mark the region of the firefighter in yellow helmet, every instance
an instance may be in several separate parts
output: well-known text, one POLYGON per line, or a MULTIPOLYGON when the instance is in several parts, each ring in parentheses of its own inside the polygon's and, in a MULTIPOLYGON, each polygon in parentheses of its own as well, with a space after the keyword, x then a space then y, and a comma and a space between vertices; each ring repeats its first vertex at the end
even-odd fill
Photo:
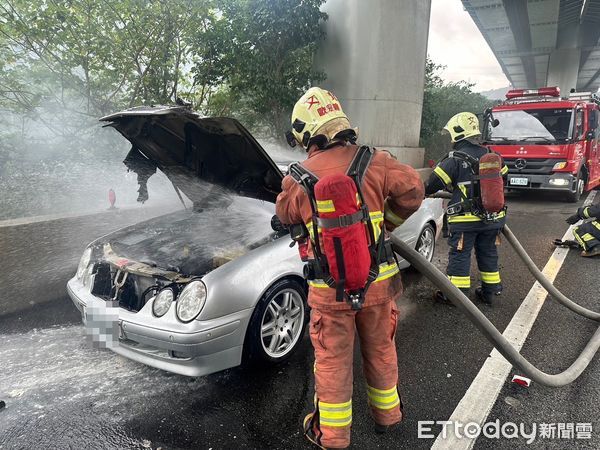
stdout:
MULTIPOLYGON (((447 189, 453 194, 447 209, 449 236, 449 260, 447 268, 447 274, 451 282, 468 296, 471 288, 470 269, 471 252, 474 248, 480 274, 481 284, 475 291, 477 298, 488 304, 492 303, 494 297, 500 294, 502 288, 498 265, 498 257, 497 246, 499 242, 499 234, 505 222, 505 210, 491 217, 482 215, 479 186, 474 175, 478 170, 479 159, 491 151, 477 143, 480 134, 478 118, 471 112, 461 112, 450 118, 444 129, 450 134, 452 150, 434 169, 426 185, 426 195, 430 195, 440 190, 447 189)), ((448 301, 439 290, 435 297, 441 301, 448 301)), ((506 177, 508 169, 502 162, 501 176, 506 177)))
POLYGON ((561 245, 566 245, 572 247, 582 249, 581 256, 588 257, 600 256, 600 205, 596 205, 580 207, 574 215, 570 216, 566 219, 567 223, 574 225, 581 220, 591 219, 573 228, 573 234, 577 241, 566 241, 556 240, 554 244, 561 245))
POLYGON ((306 92, 295 105, 292 112, 291 130, 287 135, 288 143, 293 147, 299 143, 306 151, 310 150, 311 144, 315 144, 319 147, 331 146, 332 143, 345 141, 355 144, 357 137, 357 129, 352 127, 337 98, 333 93, 317 87, 313 87, 306 92))
MULTIPOLYGON (((314 86, 298 100, 293 110, 288 142, 302 146, 308 153, 308 159, 283 179, 282 191, 277 200, 276 213, 282 224, 307 224, 309 245, 307 268, 309 291, 308 301, 311 308, 310 335, 315 352, 315 384, 314 411, 307 415, 303 423, 305 436, 320 448, 345 448, 349 445, 352 419, 353 350, 357 330, 359 337, 368 398, 376 432, 383 432, 402 420, 402 405, 398 392, 398 373, 396 349, 394 339, 398 314, 395 302, 403 292, 399 270, 387 238, 387 231, 393 230, 417 210, 423 199, 423 184, 417 172, 409 166, 400 163, 387 152, 356 145, 357 131, 352 128, 335 94, 314 86), (330 204, 317 203, 314 193, 299 174, 325 181, 326 176, 338 176, 356 172, 360 189, 355 192, 354 204, 367 205, 361 217, 340 216, 349 220, 336 228, 342 232, 349 232, 350 226, 357 226, 364 240, 365 230, 370 234, 369 247, 381 242, 381 254, 366 252, 368 267, 374 268, 371 280, 365 290, 361 309, 338 296, 341 292, 325 281, 333 277, 318 255, 327 250, 323 238, 325 231, 336 218, 323 223, 319 213, 333 210, 340 205, 333 199, 330 204), (355 163, 362 160, 361 155, 368 156, 364 165, 355 163), (322 228, 312 227, 312 223, 322 224, 322 228)), ((355 255, 349 263, 354 267, 366 262, 355 255)), ((338 255, 326 254, 330 264, 333 257, 339 263, 338 255)), ((342 240, 340 255, 345 251, 342 240)))

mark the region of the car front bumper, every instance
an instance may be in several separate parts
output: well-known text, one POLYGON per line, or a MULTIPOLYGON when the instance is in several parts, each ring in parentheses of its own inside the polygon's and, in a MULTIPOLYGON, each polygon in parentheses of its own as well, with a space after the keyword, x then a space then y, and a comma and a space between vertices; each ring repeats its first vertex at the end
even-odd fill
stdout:
POLYGON ((537 189, 542 190, 565 191, 574 191, 576 187, 575 184, 576 178, 573 174, 567 173, 557 173, 549 175, 542 175, 513 173, 509 172, 507 176, 507 183, 506 187, 510 189, 529 190, 537 189), (528 181, 527 185, 519 185, 511 184, 511 178, 526 178, 528 181), (552 184, 550 180, 556 180, 561 179, 566 180, 566 184, 560 185, 552 184))
MULTIPOLYGON (((143 310, 136 313, 122 308, 113 308, 118 310, 118 340, 107 346, 114 352, 132 360, 167 371, 188 376, 202 376, 239 365, 241 361, 245 334, 253 309, 248 309, 207 321, 195 320, 188 324, 165 321, 165 325, 161 325, 161 318, 154 317, 143 310)), ((83 322, 87 325, 89 314, 106 309, 107 302, 91 294, 88 288, 83 285, 75 276, 67 285, 68 295, 82 315, 83 322)), ((93 332, 88 326, 88 333, 93 332)), ((95 328, 94 333, 100 333, 95 328)))

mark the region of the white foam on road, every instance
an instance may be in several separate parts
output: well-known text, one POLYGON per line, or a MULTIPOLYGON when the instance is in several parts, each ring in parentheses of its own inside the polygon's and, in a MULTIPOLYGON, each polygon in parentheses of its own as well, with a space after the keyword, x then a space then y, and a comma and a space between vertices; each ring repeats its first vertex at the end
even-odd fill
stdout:
POLYGON ((133 362, 109 351, 92 348, 86 339, 83 326, 69 326, 35 330, 26 333, 3 335, 0 342, 0 399, 6 401, 6 409, 0 412, 0 448, 25 448, 30 446, 31 427, 63 426, 57 418, 65 417, 65 429, 77 430, 78 437, 60 435, 63 431, 49 432, 38 448, 60 447, 68 442, 93 441, 100 430, 106 427, 105 435, 115 440, 112 447, 144 448, 143 439, 130 437, 123 431, 118 431, 121 423, 128 419, 127 415, 134 415, 134 405, 143 405, 160 394, 170 390, 192 396, 206 387, 205 379, 195 379, 174 375, 133 362), (78 418, 82 418, 77 424, 69 423, 78 418))
MULTIPOLYGON (((461 432, 460 437, 455 434, 454 424, 476 423, 482 427, 497 399, 511 369, 512 365, 494 348, 472 383, 448 420, 453 424, 439 434, 431 448, 436 449, 469 450, 473 447, 476 441, 476 437, 471 438, 467 437, 461 432)), ((546 290, 536 281, 502 335, 519 351, 527 338, 548 294, 546 290)), ((554 251, 542 272, 550 281, 554 281, 567 256, 569 249, 557 247, 554 251)), ((591 191, 583 205, 591 205, 597 192, 591 191)), ((572 239, 572 232, 573 226, 569 226, 562 239, 572 239)))

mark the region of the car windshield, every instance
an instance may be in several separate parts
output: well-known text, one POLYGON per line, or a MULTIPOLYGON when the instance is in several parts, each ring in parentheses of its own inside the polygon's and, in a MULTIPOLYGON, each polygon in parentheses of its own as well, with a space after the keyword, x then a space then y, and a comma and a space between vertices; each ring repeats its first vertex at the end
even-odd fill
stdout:
POLYGON ((494 113, 493 117, 500 123, 495 127, 488 127, 487 138, 486 140, 494 142, 505 142, 510 141, 515 142, 551 142, 564 141, 570 137, 570 128, 572 116, 572 109, 534 109, 532 110, 498 111, 494 113))

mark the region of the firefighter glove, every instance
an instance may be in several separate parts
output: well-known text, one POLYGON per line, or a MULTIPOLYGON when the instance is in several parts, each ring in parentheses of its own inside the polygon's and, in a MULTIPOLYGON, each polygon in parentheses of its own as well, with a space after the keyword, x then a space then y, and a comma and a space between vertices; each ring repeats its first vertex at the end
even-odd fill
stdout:
POLYGON ((570 216, 566 219, 566 221, 567 223, 572 225, 576 223, 581 219, 579 215, 580 214, 574 214, 570 216))
POLYGON ((271 219, 271 227, 274 231, 278 232, 282 232, 286 230, 286 228, 282 223, 277 215, 273 215, 271 219))

